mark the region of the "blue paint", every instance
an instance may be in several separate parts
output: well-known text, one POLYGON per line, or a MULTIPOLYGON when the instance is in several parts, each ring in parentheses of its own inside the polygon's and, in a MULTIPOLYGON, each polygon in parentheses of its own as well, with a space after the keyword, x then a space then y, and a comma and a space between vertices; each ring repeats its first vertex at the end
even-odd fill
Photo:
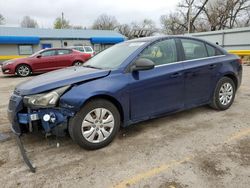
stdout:
POLYGON ((91 38, 90 39, 91 43, 96 44, 115 44, 121 42, 123 42, 125 39, 122 37, 93 37, 91 38))
POLYGON ((18 119, 19 123, 24 124, 28 124, 29 122, 29 118, 30 120, 29 115, 29 114, 22 113, 18 113, 18 119))
POLYGON ((35 36, 0 36, 0 44, 39 44, 40 40, 40 38, 35 36))
MULTIPOLYGON (((224 55, 200 59, 185 61, 184 50, 177 45, 178 49, 178 63, 172 63, 161 66, 145 71, 139 71, 131 72, 127 71, 129 67, 143 50, 151 44, 159 41, 168 39, 170 37, 153 37, 151 38, 133 40, 132 43, 136 42, 146 42, 143 45, 131 54, 123 61, 119 67, 112 70, 105 69, 101 70, 92 68, 78 67, 63 69, 46 74, 38 76, 17 86, 16 91, 22 96, 47 92, 62 86, 71 85, 71 88, 60 97, 59 104, 56 109, 52 108, 48 109, 38 109, 39 117, 41 117, 46 113, 54 113, 57 118, 56 123, 42 124, 46 132, 50 130, 61 123, 68 122, 69 117, 71 117, 80 110, 89 99, 93 97, 107 97, 119 107, 123 122, 122 126, 126 126, 134 123, 168 114, 202 105, 211 103, 212 96, 218 80, 225 75, 229 75, 234 76, 239 86, 241 82, 242 72, 242 67, 238 62, 238 57, 228 53, 216 45, 210 44, 219 50, 224 55), (211 69, 211 65, 216 64, 215 68, 211 69), (178 73, 177 77, 174 76, 178 73)), ((19 102, 15 104, 10 103, 9 116, 12 123, 13 127, 17 127, 14 116, 23 109, 19 102)), ((171 37, 175 39, 177 44, 180 37, 171 37)), ((200 39, 193 39, 200 41, 200 39)))
POLYGON ((48 133, 49 132, 58 125, 64 123, 66 123, 68 118, 73 116, 74 114, 74 112, 70 111, 71 110, 60 108, 62 109, 55 109, 51 108, 53 109, 46 109, 34 110, 29 113, 18 113, 18 123, 23 124, 29 124, 30 120, 30 115, 35 114, 37 114, 44 130, 48 133), (43 116, 47 114, 51 116, 50 117, 54 118, 54 121, 45 121, 43 120, 43 116))
POLYGON ((41 45, 42 50, 43 49, 52 48, 52 44, 48 43, 44 43, 42 44, 41 45))

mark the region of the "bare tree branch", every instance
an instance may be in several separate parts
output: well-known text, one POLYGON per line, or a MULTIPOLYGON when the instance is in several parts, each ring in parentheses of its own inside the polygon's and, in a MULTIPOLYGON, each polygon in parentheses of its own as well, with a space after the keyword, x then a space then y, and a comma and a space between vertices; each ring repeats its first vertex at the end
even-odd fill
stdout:
POLYGON ((22 26, 20 27, 29 28, 37 28, 38 26, 38 25, 37 21, 28 16, 24 16, 26 17, 23 17, 23 19, 20 25, 22 26))

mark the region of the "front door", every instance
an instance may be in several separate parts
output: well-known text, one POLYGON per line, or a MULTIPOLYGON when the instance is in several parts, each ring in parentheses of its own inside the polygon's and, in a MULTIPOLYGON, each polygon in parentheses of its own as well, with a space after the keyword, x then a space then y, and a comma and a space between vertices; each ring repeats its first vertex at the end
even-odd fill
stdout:
POLYGON ((33 62, 33 66, 34 70, 38 71, 36 72, 42 71, 40 72, 44 71, 48 71, 53 70, 54 63, 56 54, 56 50, 48 50, 41 52, 40 56, 38 56, 33 62))
POLYGON ((156 43, 148 47, 140 54, 139 58, 147 58, 151 60, 155 63, 155 68, 150 70, 142 71, 138 71, 130 73, 131 79, 129 89, 130 87, 130 99, 131 117, 132 121, 137 121, 150 118, 168 112, 177 110, 183 107, 184 102, 183 99, 184 84, 183 73, 183 68, 181 63, 177 63, 178 59, 177 51, 175 41, 174 39, 168 39, 156 43))

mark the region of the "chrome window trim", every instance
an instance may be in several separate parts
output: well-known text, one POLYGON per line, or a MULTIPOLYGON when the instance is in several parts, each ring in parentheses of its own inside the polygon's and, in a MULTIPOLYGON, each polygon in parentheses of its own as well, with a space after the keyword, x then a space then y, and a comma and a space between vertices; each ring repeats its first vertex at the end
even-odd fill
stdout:
POLYGON ((195 61, 199 60, 203 60, 210 59, 218 57, 223 57, 227 55, 218 55, 216 56, 206 57, 202 58, 194 59, 189 60, 179 61, 174 62, 165 64, 154 66, 156 67, 160 67, 168 65, 178 64, 183 63, 195 61))

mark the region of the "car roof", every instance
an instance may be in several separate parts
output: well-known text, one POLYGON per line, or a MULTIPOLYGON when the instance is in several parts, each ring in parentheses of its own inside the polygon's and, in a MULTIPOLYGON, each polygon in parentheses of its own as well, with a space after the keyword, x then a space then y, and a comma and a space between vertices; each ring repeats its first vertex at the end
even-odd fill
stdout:
POLYGON ((74 48, 85 47, 83 46, 79 46, 81 45, 77 46, 70 46, 66 48, 74 48))
POLYGON ((194 37, 186 35, 162 35, 158 36, 155 36, 145 37, 133 39, 126 41, 124 41, 129 43, 134 42, 146 42, 151 43, 158 40, 170 38, 181 38, 197 40, 203 42, 207 43, 214 47, 219 49, 225 53, 227 53, 227 51, 220 46, 203 39, 196 37, 194 37))
POLYGON ((76 46, 72 46, 66 47, 71 49, 78 48, 83 48, 88 47, 92 49, 94 49, 90 46, 83 46, 85 45, 81 46, 80 45, 76 46))
POLYGON ((202 41, 209 42, 207 41, 206 41, 200 38, 188 36, 182 35, 161 35, 159 36, 155 36, 145 37, 133 39, 126 41, 127 42, 151 42, 162 39, 171 38, 188 38, 202 41))
POLYGON ((70 48, 45 48, 47 49, 43 49, 46 50, 68 50, 70 48))

